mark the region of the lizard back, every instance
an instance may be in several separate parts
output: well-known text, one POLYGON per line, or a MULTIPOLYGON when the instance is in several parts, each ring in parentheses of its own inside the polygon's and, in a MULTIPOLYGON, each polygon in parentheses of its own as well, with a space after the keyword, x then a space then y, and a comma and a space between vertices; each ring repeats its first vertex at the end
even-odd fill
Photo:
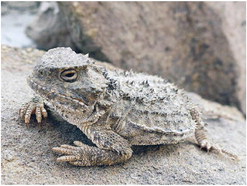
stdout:
POLYGON ((188 98, 184 95, 182 90, 180 90, 172 84, 161 78, 141 73, 137 73, 125 71, 111 71, 107 70, 104 74, 105 78, 110 82, 108 90, 109 97, 114 104, 113 105, 109 113, 109 118, 118 118, 113 125, 113 127, 117 132, 130 137, 131 135, 127 129, 131 128, 135 128, 139 131, 149 132, 154 133, 154 132, 159 133, 162 135, 166 134, 167 136, 166 140, 171 139, 176 141, 180 141, 180 138, 184 138, 190 134, 192 134, 195 128, 195 123, 192 119, 189 110, 189 105, 188 98))

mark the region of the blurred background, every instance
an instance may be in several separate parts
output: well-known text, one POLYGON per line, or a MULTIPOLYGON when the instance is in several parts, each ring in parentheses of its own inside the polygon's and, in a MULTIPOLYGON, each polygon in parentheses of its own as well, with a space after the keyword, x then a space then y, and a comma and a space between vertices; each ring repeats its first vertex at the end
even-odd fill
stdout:
POLYGON ((31 47, 46 50, 60 46, 67 46, 81 53, 89 53, 90 57, 113 64, 119 67, 161 76, 176 84, 181 88, 200 94, 204 98, 216 101, 222 104, 235 106, 245 114, 246 110, 246 41, 246 2, 241 2, 1 2, 2 23, 1 42, 6 45, 23 48, 31 47))

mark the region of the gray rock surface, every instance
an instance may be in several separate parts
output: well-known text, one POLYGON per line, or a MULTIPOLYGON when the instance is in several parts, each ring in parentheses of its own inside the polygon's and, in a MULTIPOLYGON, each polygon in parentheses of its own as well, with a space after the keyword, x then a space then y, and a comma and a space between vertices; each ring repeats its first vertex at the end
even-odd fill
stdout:
POLYGON ((91 56, 97 59, 110 62, 119 67, 127 69, 133 69, 137 71, 143 71, 165 77, 189 91, 197 92, 205 98, 229 105, 235 105, 245 113, 245 85, 244 80, 245 74, 244 70, 245 38, 245 2, 230 3, 220 2, 215 3, 197 2, 60 2, 58 5, 59 11, 51 7, 51 13, 43 12, 44 24, 42 24, 42 15, 29 28, 27 32, 30 37, 35 40, 39 47, 46 49, 62 45, 66 46, 70 46, 75 50, 85 53, 90 53, 91 56), (57 20, 49 23, 46 24, 45 20, 57 20), (42 28, 40 32, 38 28, 42 28))
POLYGON ((218 13, 222 21, 222 29, 229 43, 231 50, 238 65, 239 75, 237 82, 238 91, 237 92, 238 99, 241 100, 240 104, 242 112, 246 114, 246 17, 242 15, 246 15, 246 3, 232 2, 219 3, 215 2, 207 2, 208 5, 218 13))
POLYGON ((37 15, 36 14, 38 10, 39 4, 39 2, 16 2, 4 1, 6 2, 1 2, 1 44, 5 44, 16 47, 36 47, 35 43, 29 38, 27 36, 25 33, 26 27, 34 20, 37 15))
MULTIPOLYGON (((56 155, 52 153, 51 148, 66 143, 71 143, 75 140, 79 140, 90 144, 90 141, 75 127, 66 123, 57 122, 49 118, 45 125, 40 128, 33 122, 30 128, 26 128, 22 121, 18 120, 18 110, 22 104, 29 100, 32 96, 32 92, 26 83, 26 76, 31 72, 35 62, 44 52, 32 49, 26 49, 26 50, 2 46, 2 102, 1 109, 2 113, 1 138, 1 166, 2 184, 246 184, 246 143, 246 130, 245 121, 241 115, 235 108, 218 106, 222 111, 223 117, 227 113, 230 118, 221 117, 207 120, 209 132, 214 141, 239 156, 240 161, 233 161, 214 153, 207 153, 199 149, 194 143, 194 138, 177 145, 170 145, 135 147, 134 154, 130 160, 124 164, 106 167, 75 167, 68 164, 55 162, 56 155)), ((206 105, 211 105, 211 103, 194 94, 189 95, 196 102, 201 102, 206 105)))
POLYGON ((56 2, 42 2, 38 13, 35 20, 26 28, 26 34, 35 41, 40 49, 47 49, 62 46, 70 46, 74 48, 73 42, 69 36, 69 32, 67 29, 64 18, 62 20, 63 15, 61 11, 59 11, 59 8, 56 2))

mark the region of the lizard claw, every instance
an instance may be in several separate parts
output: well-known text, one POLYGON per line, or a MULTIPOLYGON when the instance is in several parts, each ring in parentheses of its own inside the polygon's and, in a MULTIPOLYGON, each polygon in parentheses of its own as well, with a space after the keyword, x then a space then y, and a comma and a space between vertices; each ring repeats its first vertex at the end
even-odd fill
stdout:
POLYGON ((72 164, 74 163, 71 163, 77 161, 81 160, 82 148, 82 147, 86 145, 81 142, 77 141, 75 141, 74 144, 78 146, 64 145, 59 146, 61 147, 53 147, 52 150, 57 153, 62 154, 64 155, 62 156, 57 158, 57 161, 60 162, 68 162, 72 164))
POLYGON ((30 119, 31 119, 31 115, 34 114, 36 115, 36 119, 38 123, 41 123, 42 119, 42 117, 45 118, 47 118, 48 115, 46 109, 44 108, 44 104, 42 100, 38 97, 34 97, 31 101, 25 104, 20 108, 19 113, 20 117, 23 119, 24 119, 26 125, 29 127, 30 119))
POLYGON ((58 158, 57 157, 57 162, 67 162, 76 161, 77 159, 77 157, 73 155, 68 155, 70 156, 62 156, 58 158))

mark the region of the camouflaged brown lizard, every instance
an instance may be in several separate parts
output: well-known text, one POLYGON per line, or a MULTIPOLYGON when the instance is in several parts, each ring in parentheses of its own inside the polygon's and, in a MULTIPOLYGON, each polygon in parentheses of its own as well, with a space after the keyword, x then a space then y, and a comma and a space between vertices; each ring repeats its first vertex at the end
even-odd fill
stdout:
POLYGON ((47 51, 35 67, 32 75, 28 77, 28 84, 38 95, 20 109, 20 115, 29 125, 31 114, 35 113, 38 123, 48 116, 44 104, 68 122, 78 127, 97 147, 89 146, 78 141, 74 142, 75 146, 67 145, 62 145, 59 147, 54 147, 52 150, 63 155, 57 159, 57 161, 68 162, 73 165, 82 166, 111 165, 127 161, 132 155, 131 145, 144 145, 175 144, 193 135, 194 135, 200 147, 208 150, 214 150, 235 157, 226 151, 210 144, 206 136, 203 122, 199 115, 198 111, 191 105, 184 93, 175 86, 162 78, 141 73, 130 72, 117 69, 112 69, 96 64, 85 55, 75 53, 69 48, 57 48, 47 51))

